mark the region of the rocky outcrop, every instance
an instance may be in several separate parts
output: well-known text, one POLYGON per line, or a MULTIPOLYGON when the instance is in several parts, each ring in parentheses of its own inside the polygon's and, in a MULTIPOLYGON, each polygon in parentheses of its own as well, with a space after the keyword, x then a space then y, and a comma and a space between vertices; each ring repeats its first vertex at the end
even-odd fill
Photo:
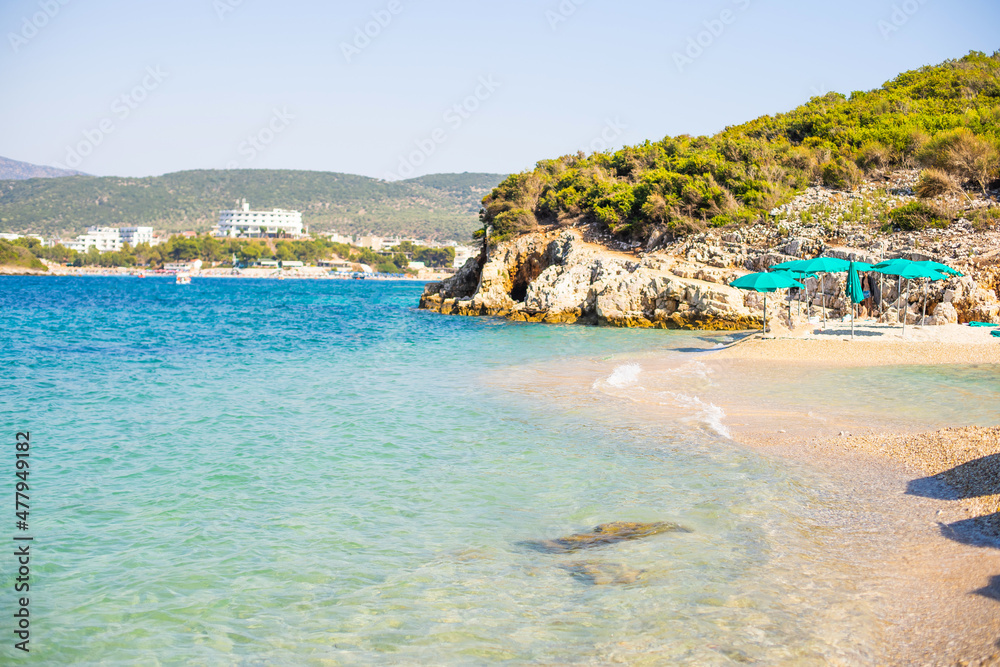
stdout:
POLYGON ((445 282, 427 284, 420 307, 450 314, 504 316, 517 321, 559 323, 584 322, 612 326, 674 328, 747 329, 759 326, 760 318, 745 306, 745 294, 725 284, 740 273, 686 264, 654 256, 640 260, 585 244, 576 231, 565 231, 557 235, 529 234, 499 245, 491 251, 481 270, 481 279, 472 287, 476 261, 471 259, 455 277, 445 282))
MULTIPOLYGON (((594 324, 627 327, 691 328, 740 330, 760 327, 763 314, 763 297, 729 287, 733 279, 747 272, 764 271, 781 262, 823 255, 871 263, 898 256, 916 261, 931 259, 954 266, 968 275, 928 284, 912 283, 910 292, 892 276, 873 277, 872 298, 855 309, 858 317, 879 316, 880 321, 937 324, 974 321, 1000 322, 1000 232, 960 219, 947 228, 884 234, 868 224, 850 220, 872 192, 838 193, 827 188, 812 188, 775 212, 778 224, 758 224, 727 230, 714 229, 671 241, 662 229, 653 231, 643 248, 623 245, 593 226, 527 234, 497 245, 485 256, 470 260, 452 279, 427 285, 420 307, 447 314, 503 316, 516 321, 594 324), (820 209, 835 217, 822 223, 805 222, 820 209)), ((829 318, 840 318, 851 312, 844 274, 821 274, 805 280, 806 292, 796 295, 795 314, 783 313, 789 327, 825 310, 829 318)), ((915 175, 907 172, 889 183, 889 189, 875 188, 890 206, 913 198, 908 190, 915 175)), ((769 298, 769 318, 782 312, 769 298)), ((978 209, 990 203, 975 200, 978 209)))

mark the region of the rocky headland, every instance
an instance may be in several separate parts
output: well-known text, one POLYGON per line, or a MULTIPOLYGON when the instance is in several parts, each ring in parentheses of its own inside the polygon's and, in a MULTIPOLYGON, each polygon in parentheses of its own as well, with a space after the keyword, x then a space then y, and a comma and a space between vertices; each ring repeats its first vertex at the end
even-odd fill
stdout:
MULTIPOLYGON (((605 326, 743 330, 761 326, 764 296, 728 286, 735 278, 788 260, 830 256, 873 263, 896 257, 944 262, 966 275, 907 289, 906 281, 873 274, 875 296, 862 304, 860 316, 877 316, 881 321, 914 323, 939 324, 974 321, 1000 322, 1000 190, 974 195, 947 194, 936 199, 935 205, 955 212, 948 227, 930 227, 916 231, 883 231, 870 222, 877 211, 891 210, 917 199, 914 192, 917 170, 903 170, 866 182, 849 192, 816 185, 770 212, 770 219, 750 226, 713 229, 677 239, 665 227, 655 228, 640 242, 624 243, 592 223, 578 219, 538 229, 489 247, 489 251, 469 260, 451 279, 426 285, 419 307, 447 314, 500 316, 517 321, 596 324, 605 326)), ((806 294, 795 294, 795 309, 775 308, 785 294, 772 295, 768 308, 769 326, 795 328, 825 308, 830 318, 844 317, 851 308, 845 296, 845 274, 823 274, 805 281, 806 294)))

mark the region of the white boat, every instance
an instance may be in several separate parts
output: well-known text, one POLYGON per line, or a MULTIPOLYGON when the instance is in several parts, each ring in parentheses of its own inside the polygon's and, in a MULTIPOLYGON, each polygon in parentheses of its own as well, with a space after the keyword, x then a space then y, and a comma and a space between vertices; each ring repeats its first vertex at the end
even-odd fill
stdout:
POLYGON ((191 278, 190 274, 184 273, 178 273, 176 276, 175 283, 179 285, 186 285, 191 283, 191 278))

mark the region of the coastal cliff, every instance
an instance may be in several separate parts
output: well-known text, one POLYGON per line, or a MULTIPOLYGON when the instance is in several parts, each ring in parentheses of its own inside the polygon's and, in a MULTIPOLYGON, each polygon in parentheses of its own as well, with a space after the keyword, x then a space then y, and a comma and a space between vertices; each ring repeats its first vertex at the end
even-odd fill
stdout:
POLYGON ((657 255, 637 257, 584 241, 578 230, 529 233, 493 248, 487 258, 471 258, 455 277, 441 283, 428 283, 419 306, 446 314, 503 316, 516 321, 556 323, 582 323, 629 327, 748 329, 761 321, 745 304, 742 292, 725 284, 739 273, 729 270, 718 270, 657 255))
MULTIPOLYGON (((966 275, 926 285, 926 307, 923 286, 910 290, 891 277, 872 277, 877 298, 862 304, 861 316, 878 313, 882 322, 900 322, 904 313, 908 323, 944 324, 973 321, 1000 322, 1000 233, 990 228, 977 229, 961 214, 950 226, 909 232, 883 233, 862 222, 844 222, 836 211, 870 200, 886 189, 870 185, 849 192, 814 186, 773 212, 777 223, 718 229, 676 239, 656 230, 643 243, 631 248, 603 232, 598 224, 552 225, 491 246, 488 252, 471 259, 451 279, 426 285, 419 307, 445 314, 505 317, 515 321, 594 324, 607 326, 743 330, 762 326, 763 295, 730 288, 729 283, 746 272, 761 271, 781 262, 824 255, 875 263, 889 257, 939 261, 955 267, 966 275)), ((826 309, 828 317, 842 317, 851 310, 845 292, 845 274, 824 274, 805 280, 806 293, 794 295, 794 309, 787 309, 784 292, 769 301, 769 326, 791 328, 826 309)), ((901 206, 915 199, 911 188, 918 175, 914 171, 894 175, 895 190, 888 205, 901 206)), ((995 192, 969 203, 970 210, 998 210, 995 192)))

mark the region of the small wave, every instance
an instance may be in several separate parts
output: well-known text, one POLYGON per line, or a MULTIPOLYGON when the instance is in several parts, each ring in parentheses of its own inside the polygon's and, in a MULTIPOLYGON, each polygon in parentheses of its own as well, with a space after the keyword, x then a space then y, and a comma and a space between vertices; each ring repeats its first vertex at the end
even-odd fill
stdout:
POLYGON ((636 363, 627 363, 617 366, 609 377, 603 380, 599 380, 595 381, 593 387, 598 388, 602 384, 617 388, 623 388, 637 384, 638 377, 642 370, 641 366, 636 363))
POLYGON ((701 400, 699 397, 668 391, 660 392, 660 395, 670 398, 673 404, 699 411, 696 418, 716 433, 726 438, 731 438, 731 433, 724 423, 725 413, 721 407, 701 400))
POLYGON ((675 368, 665 370, 664 373, 688 377, 694 377, 707 379, 713 370, 700 361, 691 361, 675 368))

